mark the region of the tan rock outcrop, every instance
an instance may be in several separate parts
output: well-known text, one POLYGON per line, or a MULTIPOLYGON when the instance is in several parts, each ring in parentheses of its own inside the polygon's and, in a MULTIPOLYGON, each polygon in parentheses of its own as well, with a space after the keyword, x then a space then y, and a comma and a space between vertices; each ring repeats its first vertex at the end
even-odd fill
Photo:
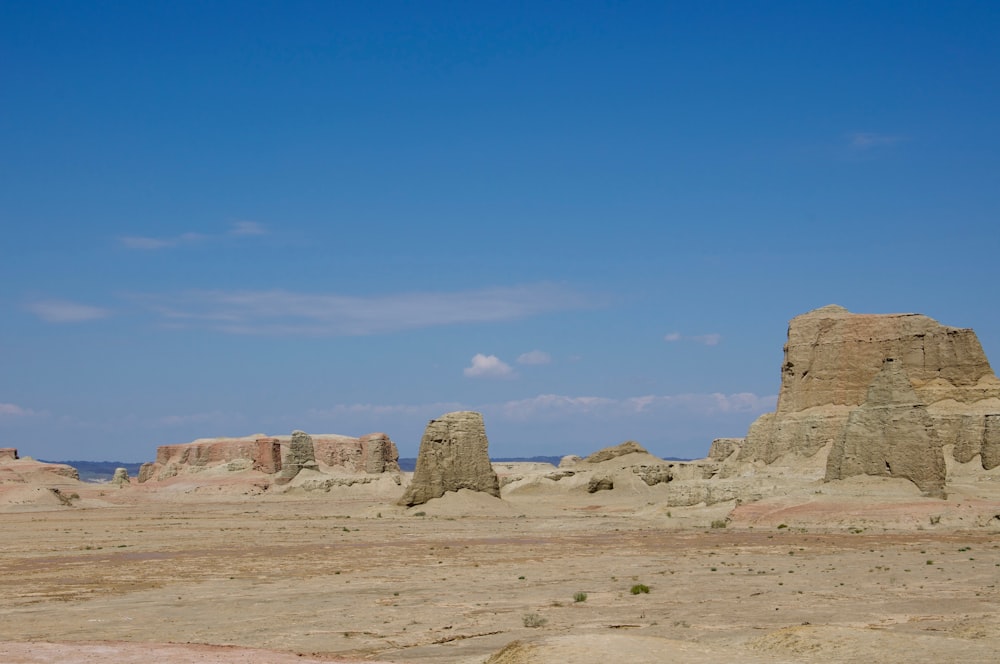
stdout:
POLYGON ((604 448, 586 457, 583 461, 593 464, 601 463, 624 455, 636 453, 643 454, 648 454, 647 450, 641 446, 638 442, 629 440, 615 446, 604 448))
POLYGON ((412 480, 399 504, 406 506, 418 505, 442 496, 447 492, 468 489, 500 497, 499 479, 492 467, 488 452, 488 440, 486 436, 482 415, 476 412, 461 411, 446 414, 429 422, 421 440, 416 466, 412 480))
POLYGON ((929 495, 943 495, 945 480, 945 462, 932 417, 917 396, 904 369, 894 359, 887 359, 882 370, 871 383, 865 401, 849 414, 843 433, 834 443, 827 460, 826 480, 831 480, 863 475, 898 477, 908 479, 929 495))
POLYGON ((16 460, 19 458, 18 454, 18 450, 15 448, 0 448, 0 460, 16 460))
POLYGON ((127 469, 123 467, 119 467, 115 469, 111 484, 120 488, 122 488, 130 485, 130 481, 127 469))
POLYGON ((953 445, 955 460, 969 462, 978 454, 985 469, 1000 464, 1000 385, 973 330, 945 326, 921 314, 854 315, 842 307, 831 305, 799 316, 790 321, 782 368, 782 381, 776 410, 755 420, 737 456, 740 461, 770 464, 784 457, 812 457, 828 449, 826 480, 834 480, 861 474, 908 478, 929 494, 940 495, 946 480, 943 447, 953 445))
MULTIPOLYGON (((155 463, 145 464, 139 470, 138 481, 163 480, 178 475, 223 467, 233 472, 249 469, 271 475, 281 473, 289 463, 295 463, 297 453, 292 451, 293 436, 268 436, 257 434, 248 437, 199 439, 191 443, 159 446, 155 463)), ((321 470, 348 473, 368 473, 399 472, 397 447, 385 433, 373 433, 358 438, 333 434, 311 435, 313 460, 321 470)))
POLYGON ((275 479, 275 483, 282 484, 287 483, 297 475, 303 469, 318 470, 314 447, 312 438, 305 432, 297 430, 292 433, 288 454, 282 464, 282 468, 275 479))

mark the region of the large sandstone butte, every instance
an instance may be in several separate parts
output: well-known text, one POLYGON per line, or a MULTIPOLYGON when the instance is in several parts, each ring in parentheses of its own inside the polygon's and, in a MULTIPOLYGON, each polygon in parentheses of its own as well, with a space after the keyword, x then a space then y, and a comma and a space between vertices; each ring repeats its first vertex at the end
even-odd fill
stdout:
MULTIPOLYGON (((144 464, 138 478, 140 482, 165 479, 180 474, 201 471, 211 467, 224 466, 233 471, 252 469, 267 474, 281 474, 284 465, 303 464, 298 452, 293 452, 292 436, 269 437, 260 434, 239 438, 217 438, 201 439, 185 444, 158 446, 156 462, 144 464)), ((399 472, 397 448, 385 433, 372 433, 357 438, 333 434, 312 435, 313 460, 322 468, 336 469, 348 473, 368 473, 399 472)))
POLYGON ((429 422, 422 437, 413 478, 399 504, 406 506, 418 505, 442 496, 447 492, 468 489, 500 497, 498 477, 492 467, 488 452, 488 444, 482 415, 476 412, 461 411, 446 414, 429 422))
POLYGON ((987 471, 1000 464, 1000 385, 973 330, 944 326, 930 318, 916 314, 856 315, 839 306, 830 305, 794 318, 789 324, 777 410, 755 420, 739 453, 740 460, 771 463, 787 455, 811 456, 828 449, 825 480, 835 480, 857 475, 879 475, 907 478, 929 495, 941 495, 946 481, 945 447, 950 445, 954 459, 965 464, 976 458, 987 471))

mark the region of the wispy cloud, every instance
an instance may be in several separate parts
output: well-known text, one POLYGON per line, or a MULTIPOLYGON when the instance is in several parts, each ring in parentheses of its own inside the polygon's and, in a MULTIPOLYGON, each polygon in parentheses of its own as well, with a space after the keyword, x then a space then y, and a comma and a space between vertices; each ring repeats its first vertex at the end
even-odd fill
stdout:
POLYGON ((661 413, 668 411, 680 411, 705 415, 739 412, 764 412, 774 408, 777 399, 775 395, 761 396, 751 393, 710 393, 706 394, 650 395, 621 398, 544 394, 526 399, 509 401, 483 407, 510 419, 523 420, 537 418, 554 418, 574 416, 619 417, 661 413))
POLYGON ((698 335, 686 336, 682 335, 678 332, 672 332, 664 335, 664 341, 671 343, 682 341, 689 341, 708 346, 716 346, 722 341, 722 335, 717 333, 713 333, 698 335))
POLYGON ((38 415, 39 413, 33 410, 10 403, 0 403, 0 417, 28 417, 38 415))
POLYGON ((359 297, 336 294, 310 294, 278 290, 256 291, 192 291, 169 295, 138 295, 133 297, 172 326, 205 327, 224 333, 266 335, 346 336, 386 333, 410 329, 459 324, 506 321, 554 311, 585 308, 597 304, 593 300, 562 286, 540 284, 451 292, 421 292, 359 297))
POLYGON ((254 221, 238 221, 231 224, 229 230, 223 233, 215 234, 208 234, 193 232, 189 232, 174 236, 161 237, 139 236, 123 236, 118 238, 119 244, 125 248, 137 250, 156 250, 198 245, 228 238, 235 238, 266 235, 268 231, 264 225, 254 221))
POLYGON ((366 415, 387 416, 400 415, 432 418, 448 412, 466 409, 463 404, 456 402, 436 402, 424 404, 375 404, 369 403, 347 404, 337 404, 327 408, 307 410, 307 415, 319 418, 338 418, 347 416, 366 415))
POLYGON ((516 360, 518 364, 527 365, 541 365, 550 364, 552 360, 551 356, 547 353, 540 350, 535 350, 521 354, 516 360))
POLYGON ((908 141, 908 137, 896 135, 881 134, 872 132, 851 132, 847 136, 849 146, 852 150, 859 151, 867 151, 875 148, 889 146, 908 141))
POLYGON ((482 378, 509 378, 514 377, 515 373, 511 367, 494 355, 476 354, 471 361, 471 365, 463 370, 463 374, 467 377, 482 378))
POLYGON ((549 420, 589 418, 608 420, 672 414, 695 415, 708 417, 732 413, 763 413, 775 409, 777 395, 759 395, 749 392, 729 393, 693 393, 669 395, 646 395, 618 398, 598 396, 550 394, 541 394, 528 398, 488 403, 441 402, 420 404, 340 404, 327 408, 307 411, 312 416, 332 418, 359 415, 436 417, 446 412, 460 410, 475 410, 492 417, 515 421, 549 420))
POLYGON ((89 305, 60 300, 48 300, 31 303, 27 305, 27 309, 46 322, 57 323, 69 323, 89 321, 104 318, 111 315, 110 310, 89 305))

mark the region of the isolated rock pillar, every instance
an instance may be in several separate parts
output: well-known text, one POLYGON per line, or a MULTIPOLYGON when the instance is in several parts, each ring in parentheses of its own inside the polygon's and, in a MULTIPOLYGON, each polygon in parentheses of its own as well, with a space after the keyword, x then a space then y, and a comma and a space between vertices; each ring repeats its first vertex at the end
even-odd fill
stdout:
POLYGON ((429 422, 422 438, 413 479, 399 503, 405 506, 417 505, 442 496, 445 492, 466 489, 488 493, 496 497, 500 495, 498 478, 492 467, 488 452, 488 442, 481 413, 467 411, 446 414, 429 422))

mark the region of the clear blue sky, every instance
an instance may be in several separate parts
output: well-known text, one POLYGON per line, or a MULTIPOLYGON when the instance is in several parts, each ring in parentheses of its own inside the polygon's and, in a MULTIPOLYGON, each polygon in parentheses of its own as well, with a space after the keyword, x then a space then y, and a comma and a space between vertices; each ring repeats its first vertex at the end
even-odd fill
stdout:
POLYGON ((704 456, 713 437, 742 435, 754 417, 774 407, 787 320, 830 302, 866 313, 913 311, 977 331, 989 356, 1000 357, 1000 38, 1000 5, 995 2, 161 2, 1 2, 0 16, 0 444, 39 458, 150 460, 157 445, 219 435, 386 432, 412 457, 427 420, 453 409, 481 410, 494 456, 583 453, 633 438, 661 456, 704 456))

